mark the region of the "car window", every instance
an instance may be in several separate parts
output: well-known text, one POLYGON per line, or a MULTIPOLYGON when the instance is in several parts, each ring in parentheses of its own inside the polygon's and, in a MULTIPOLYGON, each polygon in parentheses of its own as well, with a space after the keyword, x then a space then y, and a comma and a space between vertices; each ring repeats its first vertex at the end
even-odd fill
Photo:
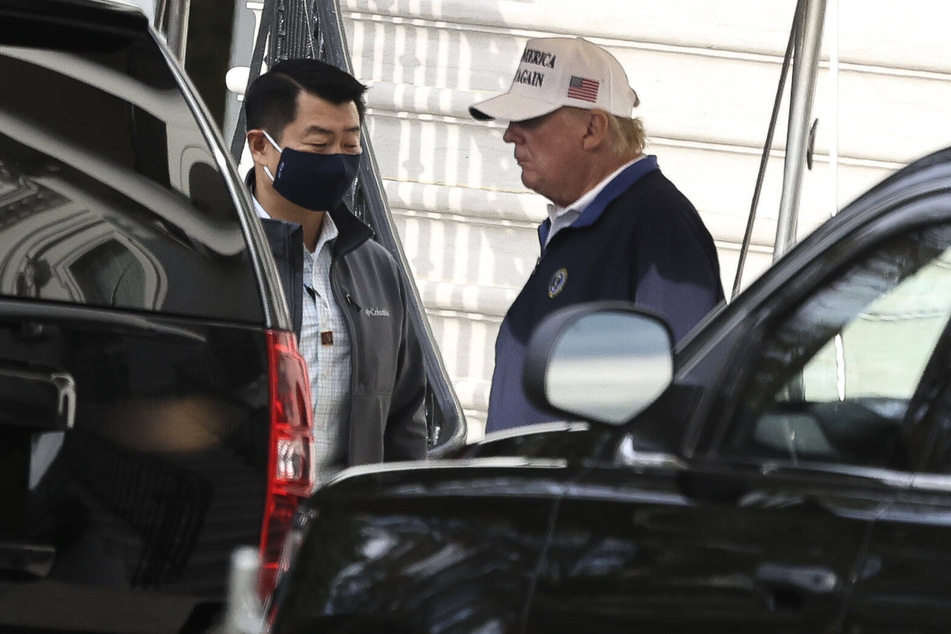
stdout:
POLYGON ((921 423, 921 412, 938 406, 927 388, 935 349, 942 350, 951 311, 951 226, 941 225, 908 232, 877 246, 831 278, 776 325, 768 328, 720 451, 725 456, 794 462, 810 461, 904 469, 911 469, 915 458, 923 452, 915 427, 921 423))
POLYGON ((56 48, 0 45, 0 74, 4 79, 0 125, 0 296, 255 322, 263 321, 263 308, 236 207, 207 142, 156 44, 145 34, 108 34, 101 39, 87 29, 83 37, 59 38, 56 48))

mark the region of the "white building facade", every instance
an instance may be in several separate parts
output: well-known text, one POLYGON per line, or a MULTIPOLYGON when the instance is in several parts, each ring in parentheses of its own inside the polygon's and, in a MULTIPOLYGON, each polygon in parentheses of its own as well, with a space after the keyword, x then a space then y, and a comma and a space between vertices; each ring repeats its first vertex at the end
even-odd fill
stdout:
MULTIPOLYGON (((486 411, 498 325, 540 255, 534 228, 545 216, 545 200, 522 187, 512 147, 502 142, 503 124, 478 122, 468 117, 468 105, 507 89, 526 38, 578 34, 608 48, 622 62, 642 104, 634 113, 645 122, 649 153, 657 155, 661 169, 694 203, 717 242, 725 292, 730 295, 796 0, 667 0, 588 0, 340 0, 355 74, 371 86, 368 97, 371 138, 396 223, 441 350, 470 425, 470 440, 480 437, 486 411)), ((951 4, 941 0, 829 0, 813 116, 818 119, 813 168, 804 177, 799 220, 800 238, 874 183, 915 158, 951 144, 951 51, 946 32, 951 20, 951 4)), ((781 188, 786 118, 784 107, 763 189, 743 286, 770 264, 781 188)))

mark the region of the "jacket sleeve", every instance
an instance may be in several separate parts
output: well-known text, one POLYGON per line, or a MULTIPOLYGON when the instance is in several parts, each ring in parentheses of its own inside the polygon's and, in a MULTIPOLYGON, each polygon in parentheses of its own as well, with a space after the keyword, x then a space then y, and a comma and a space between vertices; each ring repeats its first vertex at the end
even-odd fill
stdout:
POLYGON ((397 369, 384 436, 384 461, 417 460, 426 458, 428 437, 425 413, 426 378, 421 348, 415 330, 406 311, 405 290, 401 279, 399 285, 404 308, 402 323, 402 332, 397 369))
POLYGON ((692 209, 672 207, 645 216, 634 244, 636 286, 633 299, 639 305, 653 310, 663 316, 672 328, 676 343, 684 338, 724 297, 715 247, 705 228, 695 226, 692 209))

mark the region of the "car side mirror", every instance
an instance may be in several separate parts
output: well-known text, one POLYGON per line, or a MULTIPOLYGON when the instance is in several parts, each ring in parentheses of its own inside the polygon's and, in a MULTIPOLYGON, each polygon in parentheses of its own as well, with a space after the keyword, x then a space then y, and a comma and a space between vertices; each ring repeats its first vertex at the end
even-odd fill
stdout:
POLYGON ((660 317, 644 312, 628 302, 594 302, 569 307, 552 313, 539 324, 529 340, 524 375, 524 387, 529 398, 538 406, 595 421, 612 424, 624 424, 648 407, 666 390, 673 378, 673 338, 669 325, 660 317))

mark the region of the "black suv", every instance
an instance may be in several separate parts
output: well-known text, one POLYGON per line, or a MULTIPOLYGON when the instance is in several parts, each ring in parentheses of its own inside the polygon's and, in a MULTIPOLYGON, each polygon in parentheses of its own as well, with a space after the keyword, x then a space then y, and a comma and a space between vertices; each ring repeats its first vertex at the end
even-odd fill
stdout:
POLYGON ((666 324, 628 304, 581 305, 553 315, 538 327, 529 344, 525 382, 536 401, 581 422, 555 423, 492 436, 457 453, 460 461, 349 470, 318 491, 300 508, 296 562, 278 586, 274 634, 346 632, 545 632, 948 632, 951 621, 951 158, 951 148, 912 163, 866 194, 802 242, 730 304, 711 316, 674 356, 666 324))
POLYGON ((236 545, 259 545, 264 565, 261 592, 272 585, 283 539, 298 501, 313 488, 309 460, 310 413, 306 374, 267 244, 244 187, 204 109, 162 41, 138 10, 99 0, 0 0, 0 383, 0 631, 199 632, 214 621, 223 604, 230 556, 236 545))

